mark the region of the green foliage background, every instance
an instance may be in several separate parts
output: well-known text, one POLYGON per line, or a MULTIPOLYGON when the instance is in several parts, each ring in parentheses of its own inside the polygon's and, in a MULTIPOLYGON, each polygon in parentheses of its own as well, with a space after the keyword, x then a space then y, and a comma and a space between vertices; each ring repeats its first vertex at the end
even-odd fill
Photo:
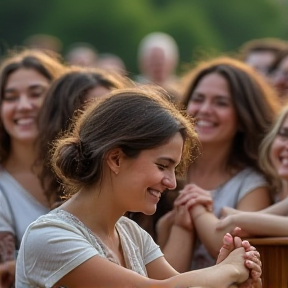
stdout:
POLYGON ((288 0, 163 0, 25 0, 0 0, 0 40, 3 47, 12 48, 16 45, 22 45, 25 38, 33 34, 42 33, 51 34, 60 38, 63 44, 63 55, 73 42, 88 42, 95 46, 100 53, 105 52, 115 53, 122 58, 131 74, 137 74, 137 47, 142 37, 153 31, 163 31, 172 35, 179 45, 181 63, 190 63, 200 50, 209 53, 223 53, 236 51, 243 43, 254 38, 271 37, 277 37, 288 40, 288 0))

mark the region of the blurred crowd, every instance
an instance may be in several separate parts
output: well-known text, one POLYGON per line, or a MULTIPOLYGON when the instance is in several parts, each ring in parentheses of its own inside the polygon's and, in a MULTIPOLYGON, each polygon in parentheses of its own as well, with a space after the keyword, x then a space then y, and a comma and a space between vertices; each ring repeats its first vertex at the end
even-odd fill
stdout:
MULTIPOLYGON (((243 238, 271 236, 288 236, 288 150, 288 41, 274 38, 254 39, 245 43, 231 55, 194 59, 189 69, 179 74, 180 61, 179 48, 175 40, 168 34, 159 31, 146 35, 138 45, 137 59, 139 74, 131 76, 123 60, 117 55, 110 53, 98 53, 97 48, 88 43, 72 43, 65 55, 61 54, 62 45, 60 40, 50 35, 34 35, 26 39, 23 48, 7 51, 0 61, 0 277, 0 287, 13 287, 15 279, 15 262, 27 227, 39 217, 61 207, 70 197, 66 191, 67 183, 60 178, 51 161, 57 141, 60 137, 72 135, 79 128, 76 121, 90 106, 116 91, 140 88, 149 91, 151 85, 166 90, 165 100, 190 119, 197 137, 198 144, 190 148, 190 162, 181 173, 176 169, 176 185, 166 189, 162 194, 154 214, 149 216, 141 211, 126 211, 125 216, 135 222, 148 233, 160 248, 169 264, 180 273, 209 267, 216 263, 223 239, 227 233, 234 233, 236 226, 242 229, 235 234, 243 238)), ((92 165, 88 160, 79 168, 84 170, 92 165)), ((104 132, 109 136, 114 127, 104 132)), ((168 169, 165 160, 162 169, 168 169)), ((112 112, 105 117, 114 117, 112 112)), ((75 192, 80 187, 75 184, 75 192)))

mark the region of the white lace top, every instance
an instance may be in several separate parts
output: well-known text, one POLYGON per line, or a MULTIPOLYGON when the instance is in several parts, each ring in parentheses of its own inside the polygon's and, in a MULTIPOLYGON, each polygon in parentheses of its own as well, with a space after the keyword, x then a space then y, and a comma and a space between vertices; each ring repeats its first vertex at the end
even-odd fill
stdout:
MULTIPOLYGON (((23 238, 18 257, 17 262, 16 288, 39 287, 51 287, 72 270, 93 256, 98 255, 111 261, 118 264, 108 247, 88 228, 77 218, 59 207, 48 214, 40 217, 29 226, 23 238)), ((163 255, 158 245, 156 245, 151 236, 133 221, 125 217, 121 217, 116 224, 116 228, 120 238, 126 266, 127 268, 132 270, 143 276, 147 276, 145 265, 163 255)))

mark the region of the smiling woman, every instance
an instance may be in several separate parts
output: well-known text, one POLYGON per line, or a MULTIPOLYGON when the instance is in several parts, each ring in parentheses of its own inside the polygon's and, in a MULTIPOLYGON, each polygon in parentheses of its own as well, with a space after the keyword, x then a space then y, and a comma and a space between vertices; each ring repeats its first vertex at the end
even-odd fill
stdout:
POLYGON ((43 104, 44 108, 38 118, 38 124, 39 134, 37 138, 38 159, 37 160, 37 169, 40 170, 39 175, 44 192, 49 201, 51 207, 55 207, 63 201, 63 186, 59 182, 51 169, 49 161, 50 161, 49 149, 51 148, 52 142, 56 139, 58 135, 69 129, 74 114, 78 114, 88 106, 93 99, 101 97, 112 90, 127 87, 133 87, 134 83, 127 78, 117 74, 96 68, 69 67, 61 77, 54 81, 48 91, 43 104), (57 108, 57 113, 54 112, 57 108))
POLYGON ((162 241, 162 248, 175 267, 180 263, 188 263, 182 270, 204 268, 214 264, 220 248, 225 231, 217 232, 216 227, 223 206, 227 206, 246 211, 257 211, 265 208, 272 203, 271 187, 265 171, 262 170, 259 164, 259 146, 275 117, 279 107, 278 97, 265 78, 248 65, 230 57, 220 57, 198 63, 195 67, 184 76, 183 81, 185 89, 184 104, 188 114, 196 120, 195 129, 201 144, 202 153, 188 168, 184 187, 174 203, 174 211, 181 210, 185 206, 181 230, 186 239, 181 242, 173 235, 175 220, 169 222, 169 216, 160 220, 157 231, 159 235, 167 235, 166 239, 162 241), (197 241, 194 246, 193 228, 197 233, 197 241), (190 220, 190 224, 187 228, 185 216, 190 220), (182 252, 182 257, 178 257, 180 248, 182 252), (186 247, 190 247, 189 251, 185 251, 186 247), (187 245, 182 245, 186 240, 187 245))
POLYGON ((242 212, 226 207, 223 209, 227 217, 220 221, 217 226, 218 230, 231 231, 236 225, 240 225, 242 229, 242 235, 249 235, 249 237, 260 236, 265 236, 269 237, 276 236, 288 236, 288 231, 287 227, 288 220, 287 216, 288 216, 288 162, 288 106, 286 105, 279 114, 275 122, 265 137, 261 145, 260 154, 261 158, 260 163, 264 170, 266 170, 275 188, 279 191, 278 195, 279 201, 276 203, 263 210, 255 212, 242 212))
POLYGON ((184 170, 192 156, 198 156, 198 140, 190 119, 180 112, 167 98, 165 91, 157 87, 141 86, 130 89, 118 89, 92 103, 86 111, 75 120, 72 131, 68 132, 55 142, 51 157, 51 164, 58 178, 64 186, 66 191, 71 197, 59 207, 40 217, 28 227, 22 241, 17 262, 16 287, 67 287, 71 288, 90 287, 162 287, 170 288, 194 286, 200 287, 229 287, 233 283, 243 283, 249 278, 248 267, 253 279, 258 281, 261 274, 259 255, 248 243, 242 243, 239 238, 234 239, 227 234, 228 245, 223 248, 217 265, 210 269, 181 275, 168 264, 159 248, 148 233, 142 229, 133 221, 122 215, 129 211, 153 214, 160 197, 165 189, 175 189, 175 169, 184 170))
POLYGON ((19 248, 21 240, 27 226, 39 216, 49 211, 48 205, 36 173, 32 169, 34 163, 36 159, 35 146, 35 142, 38 135, 37 124, 37 119, 47 91, 51 82, 59 76, 63 71, 63 67, 58 61, 39 51, 26 50, 21 52, 17 52, 10 55, 2 62, 0 69, 0 201, 1 205, 0 214, 0 258, 1 262, 11 261, 9 265, 0 264, 0 279, 4 280, 3 270, 8 269, 11 277, 4 278, 13 284, 14 279, 13 274, 13 263, 16 254, 15 251, 19 248))
POLYGON ((50 83, 48 79, 34 70, 25 68, 20 68, 12 74, 11 74, 7 81, 6 86, 4 89, 3 98, 3 102, 1 106, 1 113, 2 121, 7 133, 13 138, 13 141, 21 141, 33 142, 37 135, 37 128, 36 121, 38 114, 44 100, 45 93, 50 83), (28 111, 24 113, 21 111, 28 111))

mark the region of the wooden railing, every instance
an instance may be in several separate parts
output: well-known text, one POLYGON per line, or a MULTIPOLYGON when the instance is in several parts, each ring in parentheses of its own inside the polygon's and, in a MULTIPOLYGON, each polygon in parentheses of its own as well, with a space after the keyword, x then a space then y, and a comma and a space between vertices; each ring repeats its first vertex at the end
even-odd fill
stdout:
POLYGON ((246 239, 260 252, 262 264, 262 278, 263 288, 288 288, 288 237, 271 237, 267 238, 260 238, 246 239))

